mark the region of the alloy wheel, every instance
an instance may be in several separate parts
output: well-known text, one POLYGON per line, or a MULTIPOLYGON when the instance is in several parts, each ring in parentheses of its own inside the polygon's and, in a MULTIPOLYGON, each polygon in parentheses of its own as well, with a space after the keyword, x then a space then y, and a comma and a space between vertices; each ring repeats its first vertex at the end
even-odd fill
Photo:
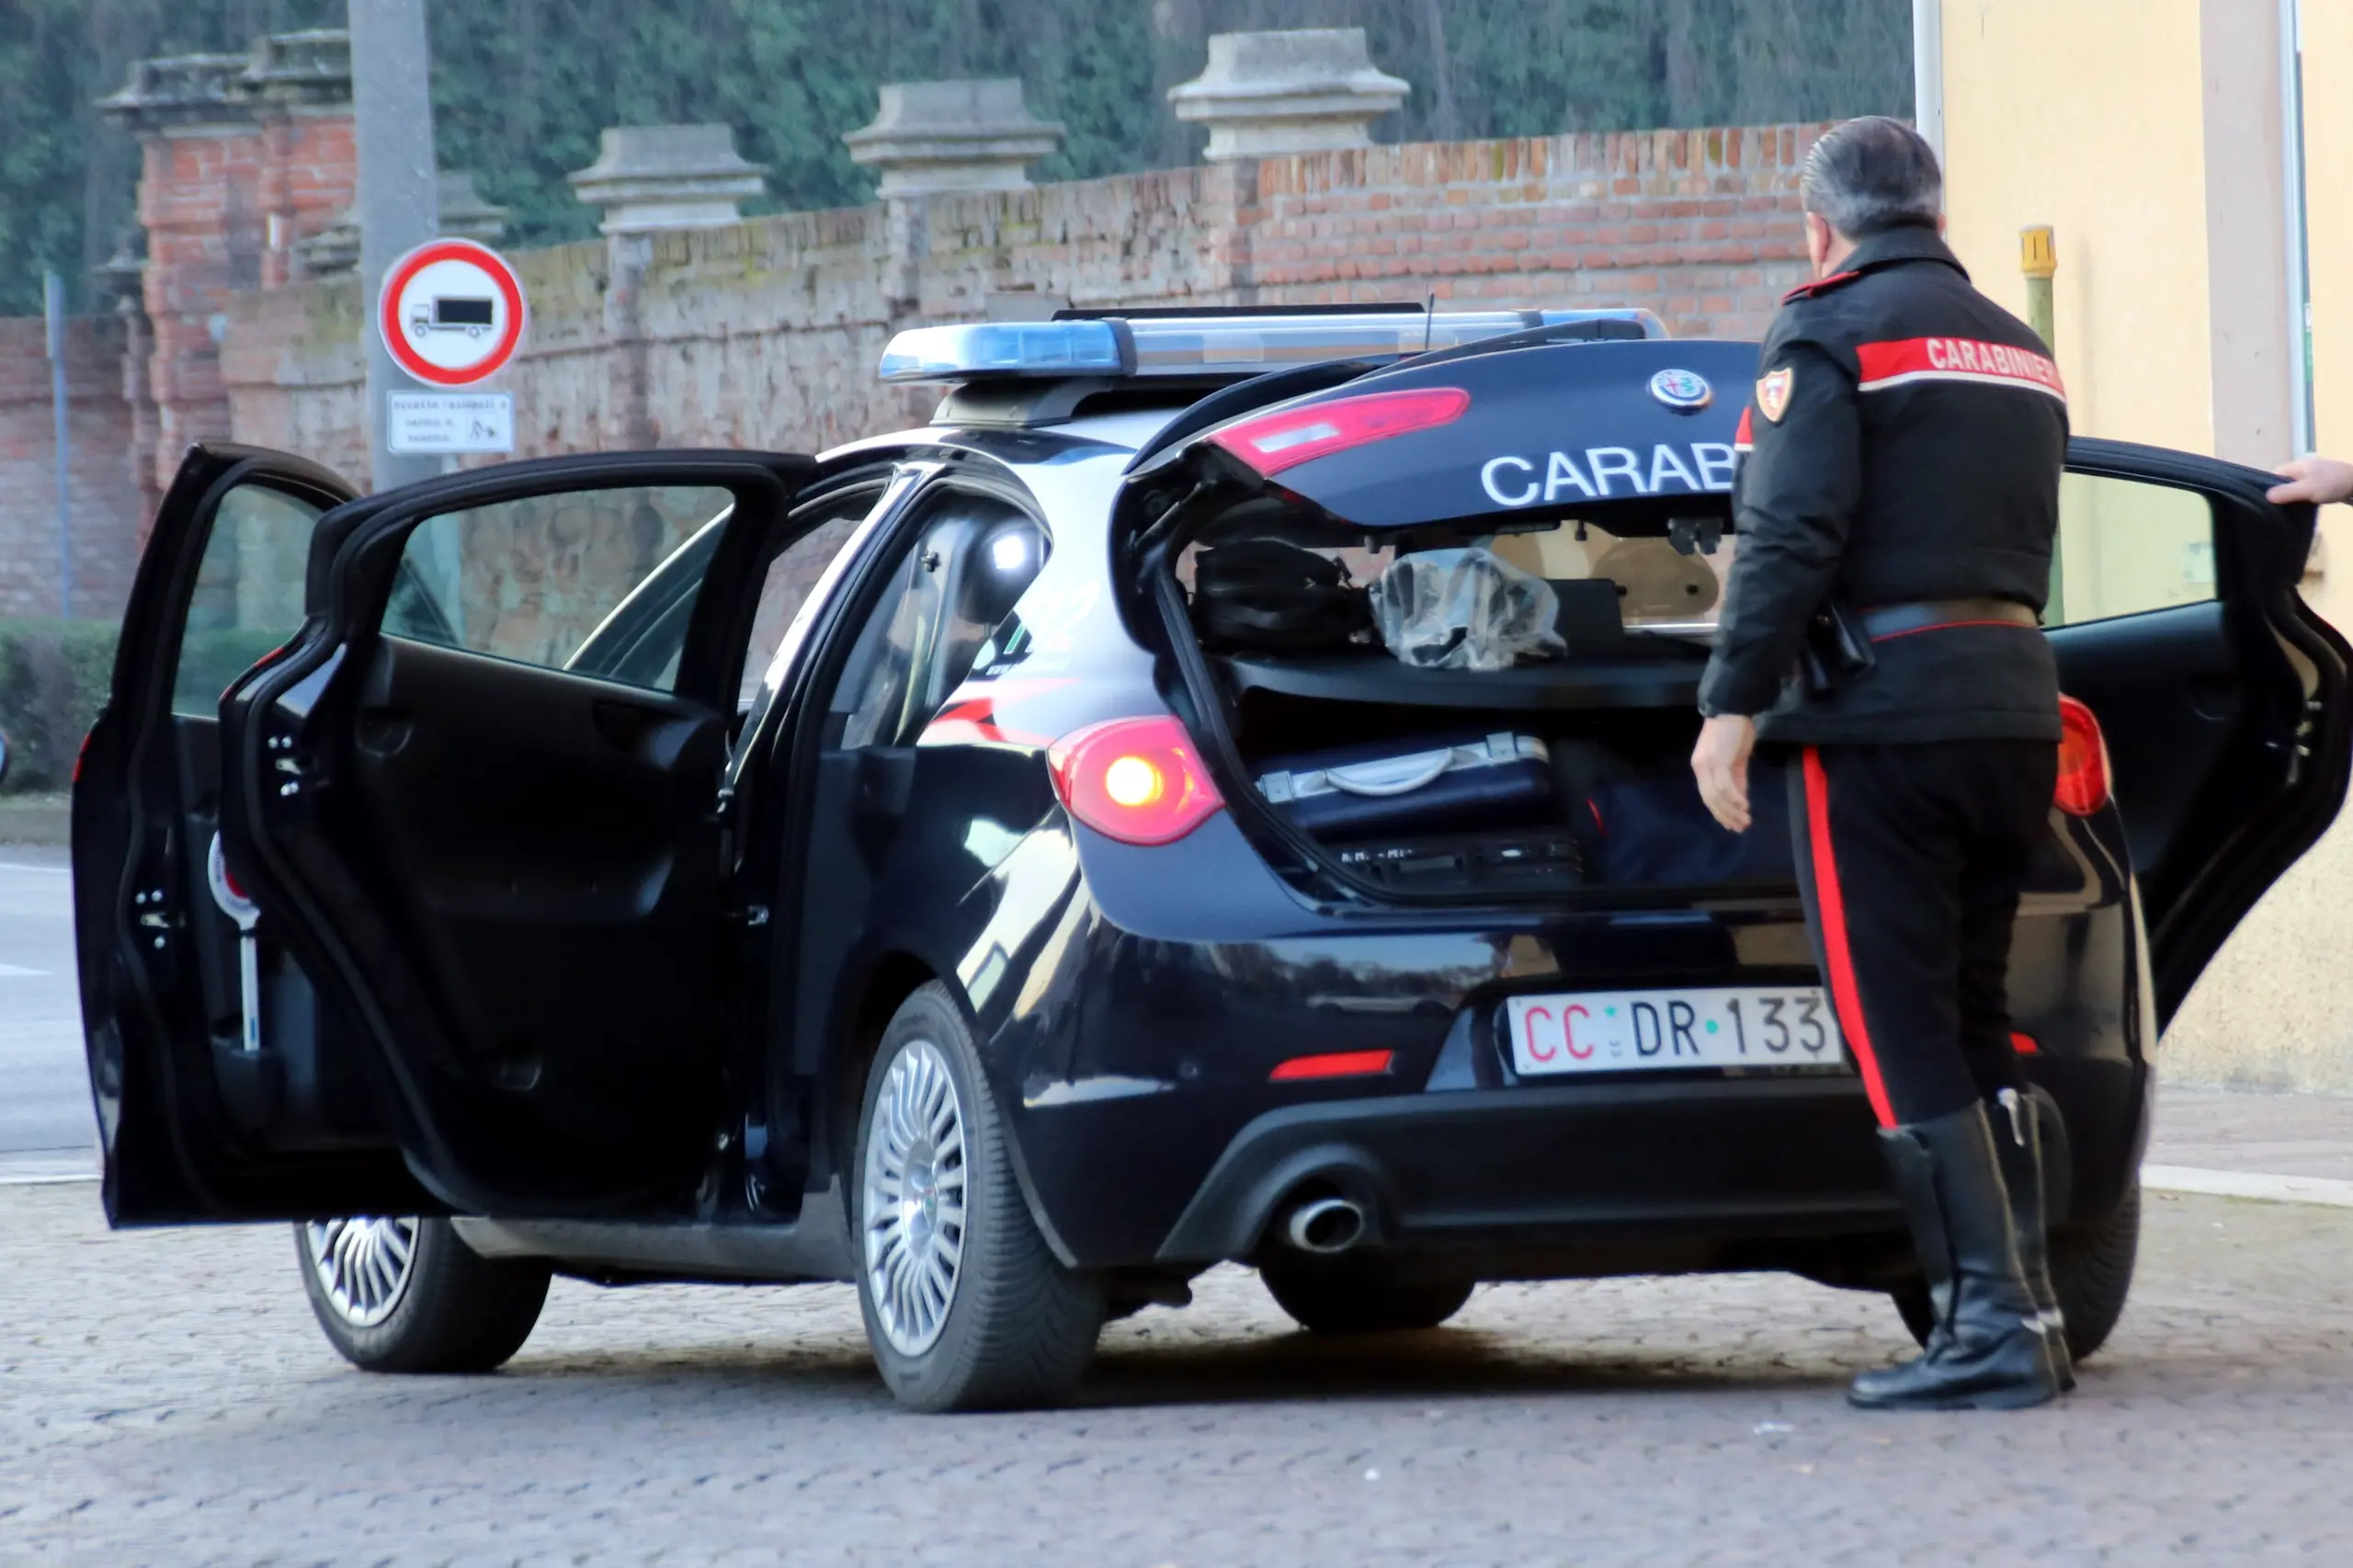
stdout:
POLYGON ((865 1263, 870 1297, 886 1340, 901 1355, 920 1356, 938 1339, 956 1293, 967 1224, 965 1117, 954 1078, 940 1048, 926 1039, 907 1040, 892 1061, 874 1108, 867 1143, 862 1183, 865 1263))
POLYGON ((416 1248, 419 1221, 413 1218, 349 1218, 307 1222, 303 1229, 309 1260, 322 1289, 338 1314, 354 1327, 371 1327, 384 1322, 399 1304, 409 1282, 416 1248))

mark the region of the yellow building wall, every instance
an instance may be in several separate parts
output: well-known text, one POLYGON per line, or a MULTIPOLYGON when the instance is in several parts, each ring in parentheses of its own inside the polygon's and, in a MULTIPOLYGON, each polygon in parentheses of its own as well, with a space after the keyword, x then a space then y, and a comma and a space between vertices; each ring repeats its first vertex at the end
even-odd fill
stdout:
POLYGON ((1944 11, 1945 151, 1949 239, 1981 290, 2023 316, 2026 291, 2018 266, 2018 231, 2030 223, 2054 226, 2059 261, 2053 293, 2056 347, 2075 432, 2211 452, 2208 242, 2200 0, 1947 0, 1944 11))
MULTIPOLYGON (((2313 352, 2314 434, 2317 449, 2353 461, 2353 0, 2302 0, 2306 211, 2313 352)), ((2353 627, 2353 507, 2331 506, 2321 512, 2323 575, 2307 588, 2317 608, 2340 628, 2353 627)))

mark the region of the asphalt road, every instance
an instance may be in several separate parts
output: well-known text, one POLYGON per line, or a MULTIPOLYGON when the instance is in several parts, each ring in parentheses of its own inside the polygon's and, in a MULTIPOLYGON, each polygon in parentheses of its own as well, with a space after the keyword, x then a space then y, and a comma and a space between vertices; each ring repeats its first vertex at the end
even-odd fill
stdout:
POLYGON ((66 851, 0 844, 0 1172, 48 1164, 87 1166, 95 1137, 80 1031, 66 851))
POLYGON ((504 1374, 398 1380, 347 1369, 310 1322, 284 1228, 106 1233, 90 1185, 0 1188, 0 1562, 13 1564, 888 1564, 892 1568, 1155 1568, 1765 1564, 1779 1567, 2343 1563, 2353 1559, 2353 1210, 2153 1196, 2139 1287, 2114 1341, 2063 1406, 2018 1415, 1861 1415, 1841 1403, 1846 1377, 1906 1347, 1888 1303, 1774 1276, 1489 1287, 1445 1330, 1349 1344, 1294 1333, 1245 1270, 1209 1276, 1195 1305, 1117 1324, 1073 1409, 949 1419, 898 1414, 873 1373, 847 1290, 651 1287, 610 1291, 559 1281, 538 1332, 504 1374))

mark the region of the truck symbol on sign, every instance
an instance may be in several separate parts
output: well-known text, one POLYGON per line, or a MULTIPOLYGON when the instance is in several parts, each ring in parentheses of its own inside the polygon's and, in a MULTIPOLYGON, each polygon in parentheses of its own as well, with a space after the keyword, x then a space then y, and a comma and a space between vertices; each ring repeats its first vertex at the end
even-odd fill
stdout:
POLYGON ((422 340, 431 332, 461 332, 477 338, 491 330, 494 324, 494 301, 487 297, 458 297, 438 296, 415 302, 408 324, 413 335, 422 340))

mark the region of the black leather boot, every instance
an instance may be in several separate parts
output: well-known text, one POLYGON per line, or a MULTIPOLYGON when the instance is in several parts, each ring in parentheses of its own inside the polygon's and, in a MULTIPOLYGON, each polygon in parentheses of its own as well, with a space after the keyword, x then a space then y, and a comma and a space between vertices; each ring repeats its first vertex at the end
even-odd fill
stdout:
POLYGON ((1932 1120, 1881 1131, 1881 1134, 1936 1309, 1938 1326, 1922 1356, 1896 1367, 1859 1376, 1849 1390, 1850 1403, 1870 1409, 2021 1408, 2048 1403, 2062 1392, 2035 1302, 2022 1277, 2012 1232, 2010 1204, 1984 1106, 1976 1105, 1932 1120))
POLYGON ((2065 1339, 2063 1314, 2053 1288, 2049 1267, 2045 1174, 2038 1120, 2032 1101, 2015 1088, 2000 1091, 1992 1115, 1993 1133, 2010 1203, 2013 1231, 2022 1276, 2036 1305, 2062 1392, 2071 1391, 2075 1383, 2071 1354, 2065 1339))

